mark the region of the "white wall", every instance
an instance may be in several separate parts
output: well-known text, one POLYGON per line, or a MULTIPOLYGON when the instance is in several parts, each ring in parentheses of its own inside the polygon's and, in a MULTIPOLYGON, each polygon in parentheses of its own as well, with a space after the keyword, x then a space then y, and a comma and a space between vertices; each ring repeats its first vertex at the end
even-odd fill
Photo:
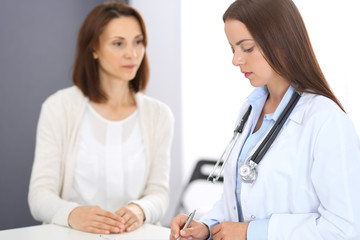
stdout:
MULTIPOLYGON (((252 89, 248 81, 240 73, 239 69, 231 65, 232 55, 223 30, 222 14, 234 0, 217 1, 213 0, 182 0, 182 54, 183 124, 184 173, 189 174, 196 160, 204 157, 218 159, 231 137, 240 104, 248 95, 252 89)), ((360 64, 360 4, 358 0, 344 0, 340 1, 326 0, 294 0, 303 16, 306 25, 316 54, 321 67, 334 92, 343 104, 347 112, 355 124, 358 133, 360 133, 360 113, 358 105, 360 101, 360 79, 358 71, 360 64)))
POLYGON ((252 88, 248 83, 248 81, 241 76, 239 69, 232 66, 231 61, 232 54, 223 29, 222 15, 233 0, 217 1, 199 0, 195 1, 187 0, 182 0, 182 61, 183 117, 182 121, 183 125, 184 170, 185 176, 189 175, 196 161, 202 158, 213 159, 217 159, 221 154, 225 146, 232 136, 232 132, 239 107, 246 96, 245 92, 250 92, 252 88))
POLYGON ((359 109, 360 97, 359 91, 360 87, 360 77, 359 73, 360 61, 360 0, 341 0, 343 1, 327 0, 315 1, 309 0, 294 0, 302 14, 305 23, 316 55, 323 72, 335 94, 344 106, 346 111, 353 121, 359 135, 360 133, 360 113, 359 109))

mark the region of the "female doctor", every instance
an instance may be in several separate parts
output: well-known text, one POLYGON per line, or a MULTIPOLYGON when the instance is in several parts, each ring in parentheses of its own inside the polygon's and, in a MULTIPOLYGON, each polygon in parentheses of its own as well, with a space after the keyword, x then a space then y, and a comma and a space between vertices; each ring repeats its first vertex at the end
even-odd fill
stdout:
POLYGON ((192 220, 187 228, 182 229, 187 218, 184 214, 177 215, 170 224, 171 228, 170 239, 209 239, 284 239, 289 240, 334 239, 360 239, 360 192, 358 188, 360 184, 360 143, 352 123, 326 81, 313 52, 303 21, 294 3, 290 0, 237 0, 228 8, 223 17, 227 39, 233 52, 233 63, 245 76, 255 88, 240 111, 237 126, 244 125, 243 129, 227 159, 224 171, 224 190, 221 198, 214 206, 200 221, 192 220))

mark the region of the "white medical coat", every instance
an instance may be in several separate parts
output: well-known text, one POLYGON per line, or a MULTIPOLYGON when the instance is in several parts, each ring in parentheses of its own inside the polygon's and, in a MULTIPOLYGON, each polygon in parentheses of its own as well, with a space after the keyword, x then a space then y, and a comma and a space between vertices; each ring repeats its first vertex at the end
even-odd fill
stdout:
MULTIPOLYGON (((257 168, 258 172, 258 179, 252 184, 242 183, 241 196, 241 204, 244 221, 255 221, 259 219, 269 219, 268 232, 268 239, 305 240, 318 239, 335 240, 344 239, 360 239, 360 143, 354 127, 348 116, 331 100, 322 96, 304 93, 277 137, 257 168)), ((229 221, 238 222, 238 216, 235 192, 237 159, 239 152, 250 129, 252 124, 246 124, 242 135, 235 146, 224 170, 224 190, 221 198, 210 212, 205 215, 202 219, 213 219, 219 222, 229 221)), ((244 103, 239 115, 240 120, 250 104, 244 103)), ((253 114, 251 114, 247 122, 252 123, 253 114)))

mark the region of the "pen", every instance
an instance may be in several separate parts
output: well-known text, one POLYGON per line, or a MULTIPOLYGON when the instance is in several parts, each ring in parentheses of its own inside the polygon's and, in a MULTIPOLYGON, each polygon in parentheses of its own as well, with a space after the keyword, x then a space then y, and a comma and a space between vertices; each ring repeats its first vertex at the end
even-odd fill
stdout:
MULTIPOLYGON (((190 213, 183 228, 181 229, 184 229, 188 227, 188 226, 192 220, 195 214, 196 210, 196 209, 191 213, 190 213)), ((180 236, 175 240, 180 240, 181 238, 181 236, 180 236)))

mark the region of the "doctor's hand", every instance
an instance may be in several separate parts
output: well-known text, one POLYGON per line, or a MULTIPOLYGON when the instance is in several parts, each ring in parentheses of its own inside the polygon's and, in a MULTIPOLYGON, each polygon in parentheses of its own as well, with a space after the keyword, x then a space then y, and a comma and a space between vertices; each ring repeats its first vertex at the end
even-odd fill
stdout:
POLYGON ((127 205, 122 207, 117 211, 115 213, 119 216, 123 218, 125 222, 125 231, 128 232, 132 231, 140 227, 144 223, 145 219, 145 215, 141 207, 135 203, 131 203, 127 205))
POLYGON ((124 231, 124 220, 119 216, 111 212, 107 211, 103 209, 98 206, 79 206, 72 210, 68 218, 68 223, 71 228, 82 231, 87 232, 101 234, 119 233, 124 231))
POLYGON ((212 228, 211 232, 213 235, 213 240, 246 240, 247 238, 247 230, 249 223, 237 222, 223 222, 219 224, 212 228))
POLYGON ((191 221, 189 225, 186 229, 180 229, 184 226, 188 216, 184 214, 179 214, 170 222, 171 231, 169 239, 172 240, 176 240, 181 234, 181 239, 184 240, 186 239, 199 240, 207 239, 209 236, 209 231, 208 227, 204 224, 198 221, 194 220, 191 221))

